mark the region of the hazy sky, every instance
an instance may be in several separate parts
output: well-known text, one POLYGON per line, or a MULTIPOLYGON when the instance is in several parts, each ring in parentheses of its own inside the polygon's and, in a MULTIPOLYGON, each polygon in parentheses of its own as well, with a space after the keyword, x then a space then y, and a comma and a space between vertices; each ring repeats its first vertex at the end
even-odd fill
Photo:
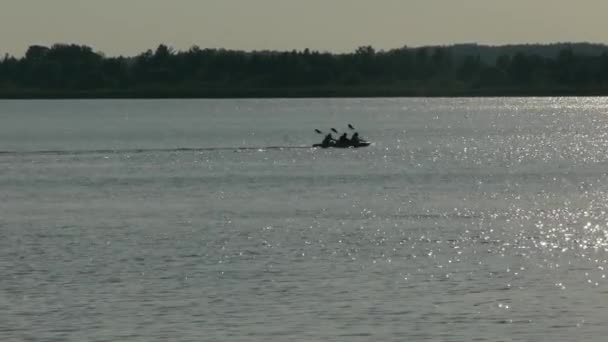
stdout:
POLYGON ((249 50, 272 49, 299 49, 308 48, 327 51, 351 51, 361 45, 371 45, 379 49, 436 44, 475 42, 491 44, 572 41, 608 42, 608 0, 265 0, 0 0, 0 53, 22 55, 28 46, 33 44, 72 43, 85 44, 110 55, 132 55, 164 43, 178 49, 186 49, 193 45, 249 50))

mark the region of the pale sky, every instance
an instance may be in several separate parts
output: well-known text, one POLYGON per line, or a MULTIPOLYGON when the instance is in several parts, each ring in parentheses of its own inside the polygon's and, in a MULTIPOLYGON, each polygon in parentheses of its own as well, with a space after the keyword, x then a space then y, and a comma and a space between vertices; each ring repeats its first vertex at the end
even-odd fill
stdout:
POLYGON ((358 46, 371 45, 378 49, 387 49, 408 46, 478 42, 488 44, 582 41, 608 43, 608 0, 0 0, 0 54, 6 53, 21 56, 29 45, 37 44, 70 43, 86 44, 108 55, 134 55, 163 43, 182 51, 195 44, 201 47, 253 50, 271 49, 278 50, 305 49, 339 52, 353 51, 358 46))

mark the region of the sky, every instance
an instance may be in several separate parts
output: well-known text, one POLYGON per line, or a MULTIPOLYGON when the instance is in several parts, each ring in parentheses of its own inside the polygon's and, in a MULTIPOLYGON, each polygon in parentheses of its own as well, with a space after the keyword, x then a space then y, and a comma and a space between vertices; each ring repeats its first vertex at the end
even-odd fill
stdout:
POLYGON ((23 55, 28 46, 36 44, 73 43, 87 45, 110 56, 137 54, 163 43, 179 50, 185 50, 194 45, 204 48, 223 48, 245 50, 288 50, 309 48, 313 50, 340 52, 352 51, 358 46, 371 45, 377 49, 390 49, 404 46, 441 45, 473 42, 494 45, 517 43, 585 42, 608 43, 608 0, 358 0, 53 0, 0 0, 0 54, 23 55))

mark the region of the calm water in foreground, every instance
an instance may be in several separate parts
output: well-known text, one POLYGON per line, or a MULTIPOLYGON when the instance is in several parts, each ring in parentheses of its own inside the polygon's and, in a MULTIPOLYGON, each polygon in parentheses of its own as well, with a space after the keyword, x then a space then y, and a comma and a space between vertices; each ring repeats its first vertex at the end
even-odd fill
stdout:
POLYGON ((608 98, 517 98, 509 99, 389 99, 141 101, 0 101, 0 289, 0 341, 563 341, 606 341, 608 328, 608 98), (350 122, 376 145, 360 150, 316 150, 305 147, 322 140, 313 129, 344 128, 350 122))

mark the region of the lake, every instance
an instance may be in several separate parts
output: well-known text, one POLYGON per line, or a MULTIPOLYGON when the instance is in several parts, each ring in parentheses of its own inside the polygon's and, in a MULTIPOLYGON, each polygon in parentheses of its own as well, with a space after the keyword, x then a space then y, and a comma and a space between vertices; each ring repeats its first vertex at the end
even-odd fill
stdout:
POLYGON ((608 295, 608 98, 464 98, 460 99, 357 99, 0 101, 0 339, 4 341, 579 341, 605 341, 608 295), (314 130, 350 132, 349 123, 374 145, 359 149, 312 149, 323 137, 314 130))

